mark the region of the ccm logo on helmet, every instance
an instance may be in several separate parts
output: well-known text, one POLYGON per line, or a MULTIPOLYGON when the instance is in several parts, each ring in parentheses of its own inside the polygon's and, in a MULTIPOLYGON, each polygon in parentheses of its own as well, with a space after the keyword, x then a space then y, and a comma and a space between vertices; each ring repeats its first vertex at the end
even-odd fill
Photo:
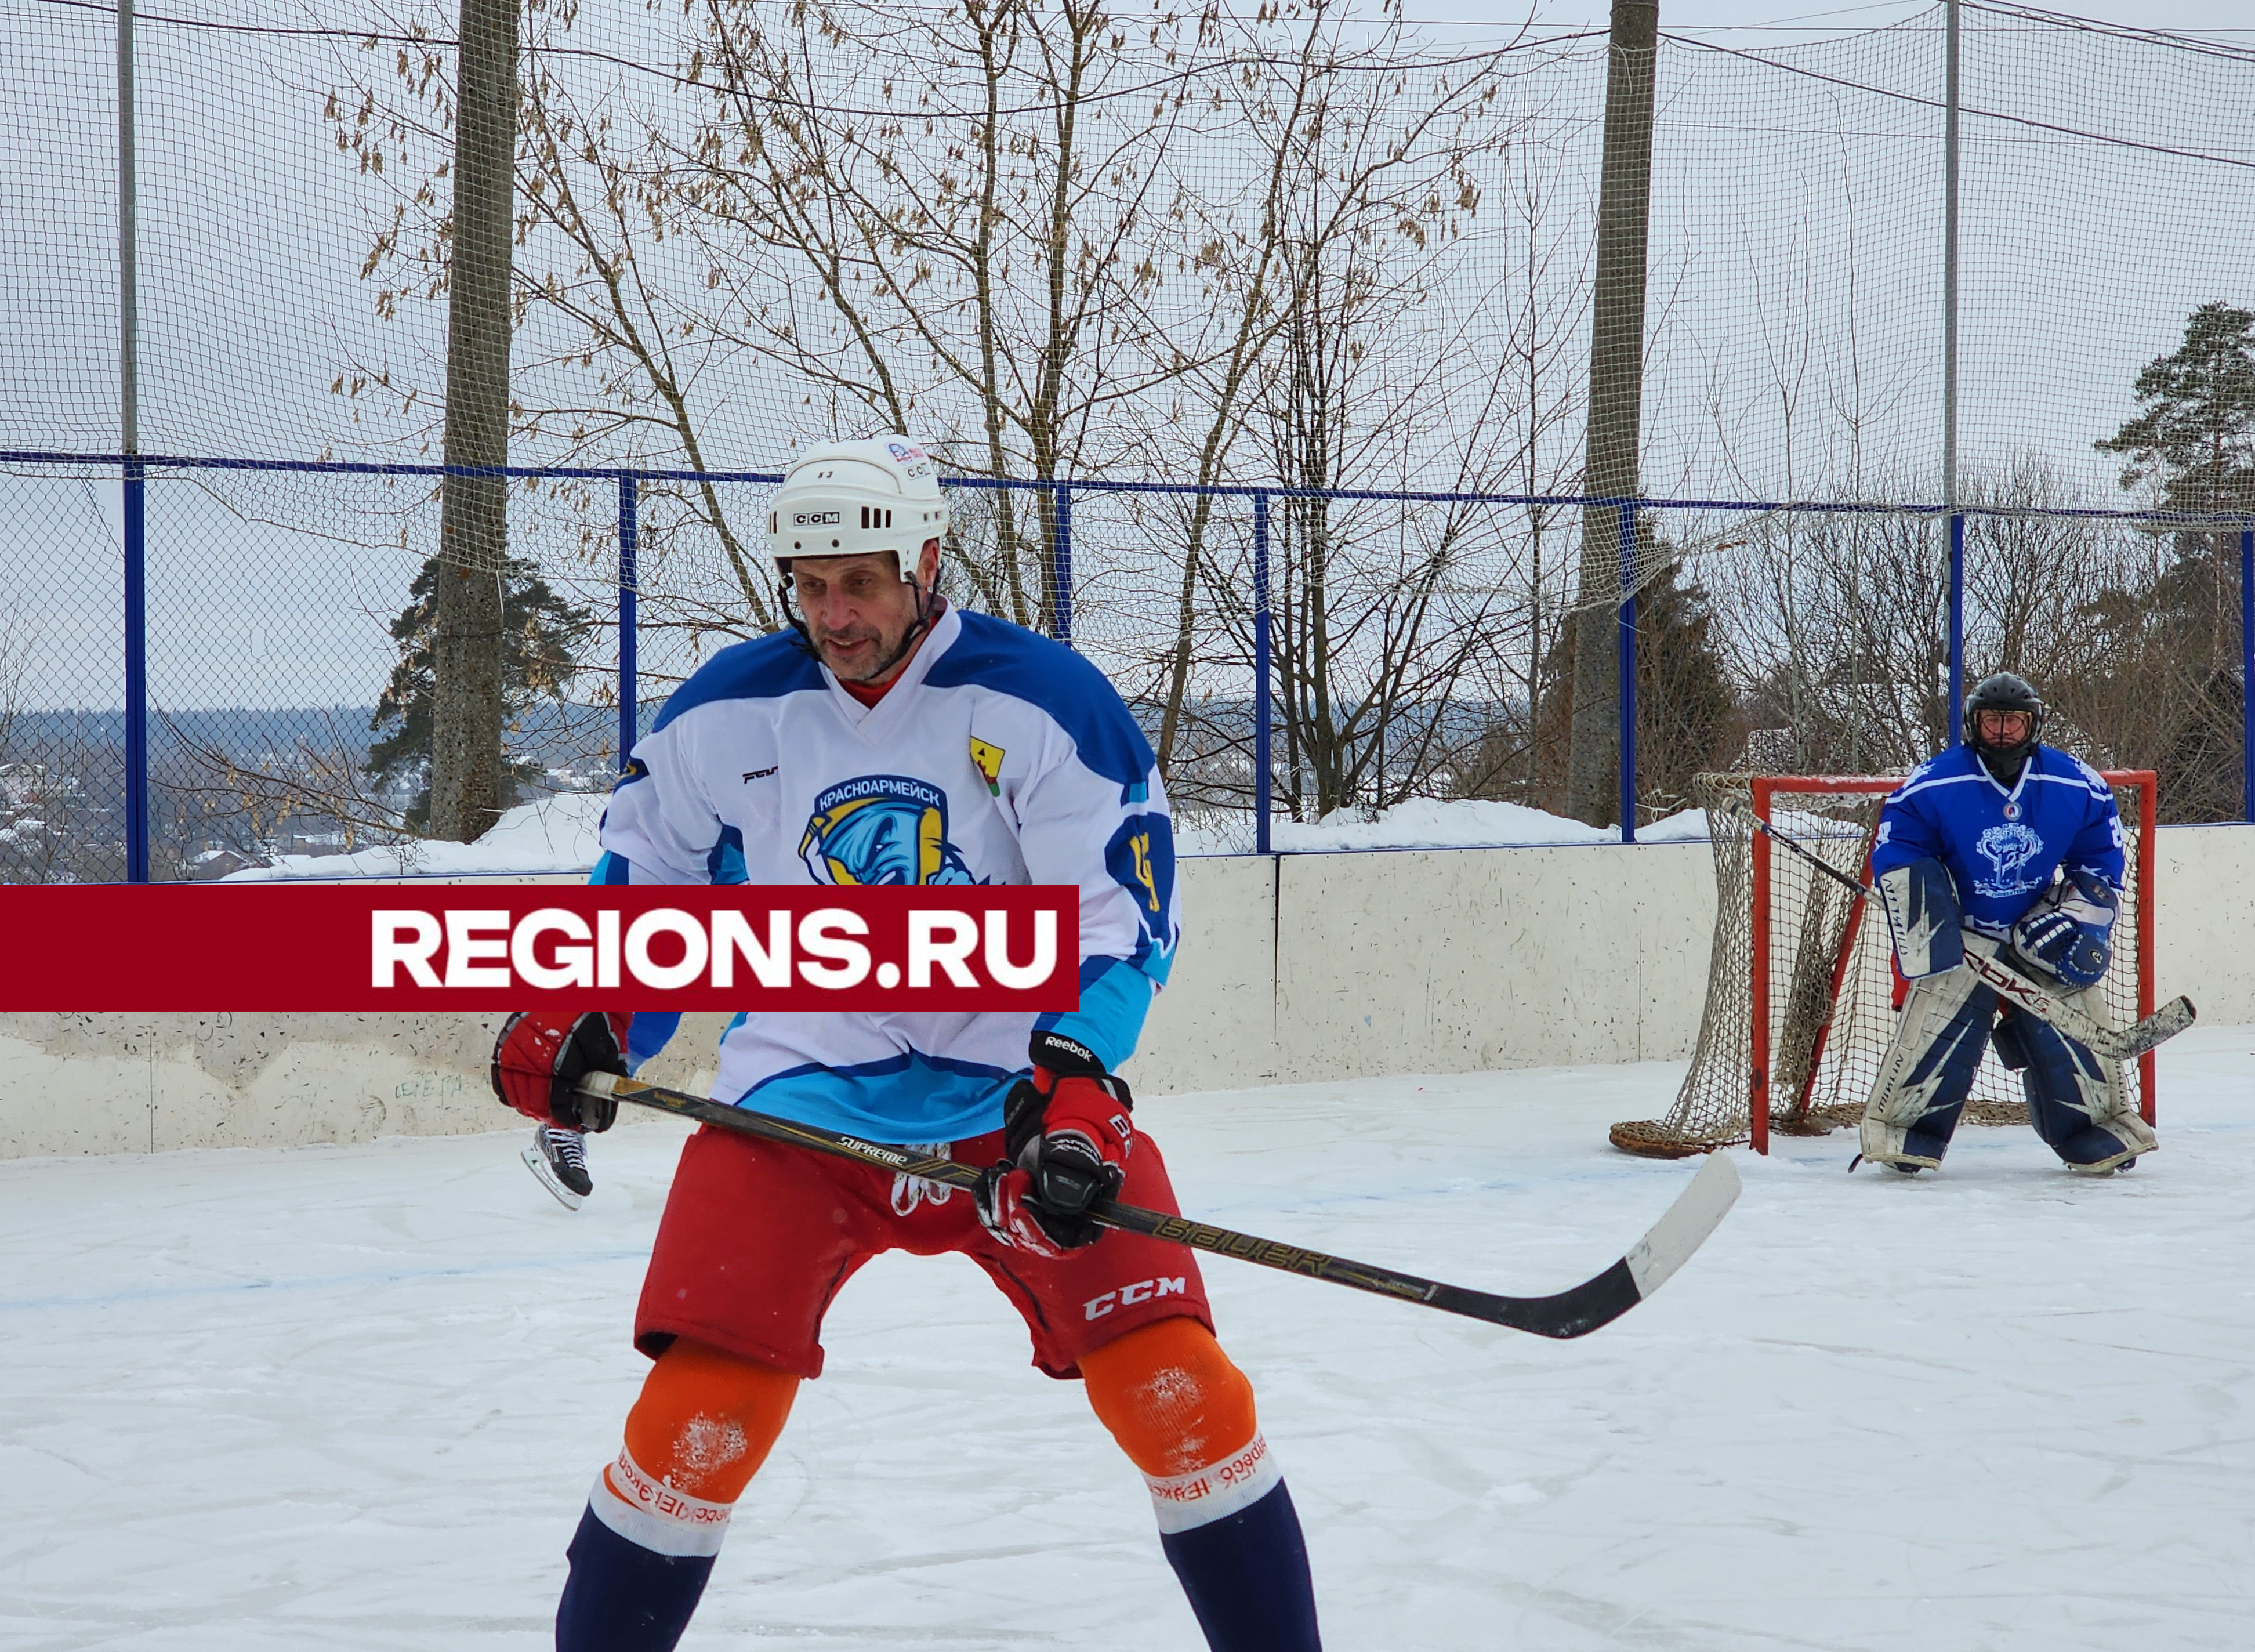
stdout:
POLYGON ((792 520, 794 526, 820 526, 839 524, 841 519, 841 512, 833 510, 824 511, 804 511, 793 514, 792 520))
POLYGON ((1119 1307, 1136 1305, 1147 1300, 1187 1295, 1187 1276, 1149 1279, 1104 1293, 1084 1303, 1085 1320, 1094 1321, 1108 1315, 1119 1307))

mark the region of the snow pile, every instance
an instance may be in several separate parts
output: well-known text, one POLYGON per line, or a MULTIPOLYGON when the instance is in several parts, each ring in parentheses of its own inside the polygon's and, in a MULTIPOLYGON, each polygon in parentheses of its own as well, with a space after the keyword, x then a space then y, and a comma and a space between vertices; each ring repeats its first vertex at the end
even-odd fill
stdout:
MULTIPOLYGON (((1529 847, 1619 843, 1619 827, 1598 827, 1514 803, 1472 799, 1409 799, 1373 815, 1358 811, 1338 812, 1311 824, 1280 819, 1272 823, 1272 847, 1280 853, 1487 847, 1529 847)), ((1252 818, 1245 816, 1198 817, 1178 823, 1176 837, 1177 852, 1186 854, 1241 854, 1251 852, 1252 818)), ((1709 834, 1704 812, 1691 808, 1638 828, 1639 842, 1706 840, 1709 834)))
MULTIPOLYGON (((282 855, 268 866, 235 872, 223 881, 239 882, 315 878, 493 875, 515 873, 587 872, 601 852, 596 833, 608 793, 556 794, 506 812, 490 832, 473 845, 422 840, 327 856, 282 855)), ((1411 799, 1373 815, 1342 811, 1311 825, 1277 819, 1271 828, 1274 849, 1286 854, 1363 850, 1619 843, 1619 828, 1593 826, 1520 805, 1499 801, 1411 799)), ((1177 821, 1177 854, 1191 855, 1251 854, 1254 827, 1248 813, 1206 812, 1177 821)), ((1692 808, 1638 828, 1639 842, 1704 841, 1709 835, 1704 812, 1692 808)))
POLYGON ((237 871, 223 881, 242 882, 318 878, 490 875, 517 873, 588 871, 599 854, 598 827, 608 793, 558 793, 509 810, 474 844, 423 840, 369 848, 338 856, 282 855, 270 866, 237 871))

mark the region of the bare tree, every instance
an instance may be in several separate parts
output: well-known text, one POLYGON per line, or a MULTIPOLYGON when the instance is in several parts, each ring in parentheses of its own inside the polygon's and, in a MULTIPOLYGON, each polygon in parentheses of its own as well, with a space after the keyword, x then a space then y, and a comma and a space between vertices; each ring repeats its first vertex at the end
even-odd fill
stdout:
MULTIPOLYGON (((758 0, 693 0, 680 15, 673 86, 639 91, 555 50, 568 14, 543 13, 519 109, 519 438, 557 457, 664 460, 699 474, 643 491, 644 626, 738 636, 776 622, 763 560, 739 525, 758 496, 710 480, 722 446, 755 408, 762 460, 783 441, 906 427, 933 436, 952 467, 1024 492, 982 489, 959 498, 952 558, 973 603, 1039 626, 1060 610, 1053 500, 1068 481, 1126 473, 1195 484, 1183 502, 1114 508, 1080 543, 1170 599, 1163 629, 1137 608, 1143 642, 1113 647, 1171 777, 1246 743, 1236 719, 1250 615, 1242 517, 1206 489, 1270 478, 1293 489, 1557 490, 1573 469, 1582 385, 1568 366, 1589 300, 1589 245, 1558 210, 1564 152, 1526 143, 1537 109, 1563 95, 1543 54, 1429 53, 1401 25, 1353 19, 1334 1, 1126 21, 1085 1, 988 0, 938 13, 879 3, 817 10, 758 0), (668 557, 694 543, 727 575, 690 592, 668 557)), ((1533 782, 1532 719, 1567 610, 1552 515, 1460 504, 1378 509, 1280 497, 1275 512, 1283 755, 1306 779, 1304 810, 1383 800, 1486 763, 1480 739, 1518 717, 1509 758, 1533 782)), ((442 74, 406 50, 390 84, 336 101, 341 137, 360 157, 387 156, 399 195, 369 262, 390 304, 428 292, 435 193, 416 181, 452 119, 442 74)), ((352 381, 412 406, 413 390, 370 369, 352 381)))
MULTIPOLYGON (((1142 39, 1089 0, 1051 5, 982 0, 943 11, 875 4, 824 13, 744 0, 704 0, 693 79, 709 90, 709 112, 685 142, 653 136, 649 172, 636 182, 636 209, 676 224, 709 259, 713 299, 704 323, 722 342, 807 388, 832 428, 911 430, 938 437, 952 466, 974 475, 1036 482, 1045 502, 1059 479, 1105 471, 1146 442, 1133 413, 1155 389, 1199 364, 1163 313, 1184 186, 1177 148, 1192 130, 1197 77, 1219 39, 1216 18, 1153 23, 1142 39), (1195 71, 1156 96, 1136 89, 1155 63, 1182 53, 1195 71)), ((999 492, 988 503, 989 544, 966 546, 982 597, 1019 623, 1043 625, 1057 609, 1052 515, 999 492)))

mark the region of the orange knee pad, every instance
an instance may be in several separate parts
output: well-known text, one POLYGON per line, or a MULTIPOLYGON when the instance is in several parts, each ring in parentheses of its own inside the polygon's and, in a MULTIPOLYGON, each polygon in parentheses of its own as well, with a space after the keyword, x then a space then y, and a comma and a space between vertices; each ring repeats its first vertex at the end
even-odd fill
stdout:
POLYGON ((684 1338, 674 1341, 655 1363, 625 1424, 625 1445, 635 1464, 665 1485, 706 1501, 733 1504, 764 1460, 787 1419, 800 1378, 794 1374, 684 1338))
POLYGON ((1080 1359, 1079 1363, 1091 1407, 1131 1460, 1148 1476, 1163 1480, 1205 1468, 1246 1446, 1259 1432, 1253 1388, 1203 1324, 1177 1316, 1138 1327, 1080 1359))

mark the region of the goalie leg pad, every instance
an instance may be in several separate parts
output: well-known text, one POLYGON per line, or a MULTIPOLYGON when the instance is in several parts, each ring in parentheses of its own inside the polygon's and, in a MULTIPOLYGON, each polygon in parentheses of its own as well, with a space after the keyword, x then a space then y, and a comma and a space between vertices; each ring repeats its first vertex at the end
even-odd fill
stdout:
MULTIPOLYGON (((2107 1173, 2159 1147, 2153 1132, 2128 1106, 2119 1063, 2108 1060, 2048 1024, 2013 1014, 2004 1022, 2024 1056, 2022 1079, 2033 1126, 2070 1170, 2090 1174, 2107 1173)), ((2104 1013, 2101 1006, 2084 1002, 2085 1013, 2104 1013)))
POLYGON ((1913 981, 1866 1107, 1858 1133, 1862 1156, 1874 1162, 1916 1169, 1939 1166, 1965 1103, 1996 1008, 1996 995, 1968 970, 1958 968, 1913 981))

